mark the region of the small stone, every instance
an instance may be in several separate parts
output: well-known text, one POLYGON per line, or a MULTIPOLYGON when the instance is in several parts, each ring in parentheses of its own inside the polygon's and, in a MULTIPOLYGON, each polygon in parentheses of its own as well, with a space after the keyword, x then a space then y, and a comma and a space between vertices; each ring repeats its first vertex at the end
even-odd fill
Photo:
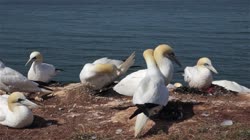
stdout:
POLYGON ((117 134, 117 135, 122 133, 123 130, 121 129, 117 129, 115 133, 117 134))
POLYGON ((63 110, 63 108, 58 108, 59 111, 63 110))
POLYGON ((91 139, 93 139, 93 140, 97 138, 97 136, 92 136, 91 139))
POLYGON ((35 101, 42 102, 43 100, 43 98, 37 96, 33 99, 35 99, 35 101))
POLYGON ((233 121, 231 120, 225 120, 219 125, 224 126, 229 126, 233 125, 233 121))
POLYGON ((201 116, 206 117, 208 117, 210 114, 206 112, 205 112, 201 114, 201 116))

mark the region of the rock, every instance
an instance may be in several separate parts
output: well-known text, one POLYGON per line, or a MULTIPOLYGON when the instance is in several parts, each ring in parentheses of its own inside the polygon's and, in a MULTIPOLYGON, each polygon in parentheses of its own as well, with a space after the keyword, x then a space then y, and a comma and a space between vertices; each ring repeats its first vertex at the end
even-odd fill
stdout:
POLYGON ((64 110, 63 108, 58 108, 59 111, 64 110))
POLYGON ((206 117, 208 117, 210 114, 206 112, 205 112, 201 114, 201 116, 206 117))
POLYGON ((121 129, 117 129, 115 133, 118 135, 122 133, 123 130, 121 129))
POLYGON ((219 125, 224 126, 229 126, 233 125, 233 121, 231 120, 225 120, 219 125))

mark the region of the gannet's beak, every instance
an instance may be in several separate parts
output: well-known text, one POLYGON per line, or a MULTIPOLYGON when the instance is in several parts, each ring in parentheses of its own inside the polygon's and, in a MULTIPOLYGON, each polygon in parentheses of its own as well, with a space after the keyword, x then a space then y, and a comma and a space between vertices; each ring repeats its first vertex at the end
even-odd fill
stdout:
POLYGON ((210 65, 208 66, 207 67, 207 68, 216 74, 218 74, 217 70, 211 65, 210 65))
POLYGON ((29 59, 26 63, 25 66, 27 66, 32 60, 33 59, 29 59))
POLYGON ((182 67, 181 63, 179 61, 176 57, 175 55, 171 55, 170 58, 171 60, 175 62, 175 63, 181 67, 182 67))
POLYGON ((25 105, 29 108, 31 109, 34 108, 38 108, 40 106, 32 102, 27 99, 26 99, 22 101, 21 100, 21 104, 25 105))

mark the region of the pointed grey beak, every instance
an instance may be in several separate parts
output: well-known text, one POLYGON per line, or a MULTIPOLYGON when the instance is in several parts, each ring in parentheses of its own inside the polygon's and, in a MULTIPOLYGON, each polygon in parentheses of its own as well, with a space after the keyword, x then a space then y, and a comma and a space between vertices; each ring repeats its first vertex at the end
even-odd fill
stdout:
POLYGON ((176 57, 177 56, 170 56, 171 60, 175 62, 179 67, 182 67, 181 63, 179 61, 176 57))
POLYGON ((211 65, 209 66, 207 66, 207 68, 216 74, 218 74, 217 70, 211 65))
POLYGON ((36 104, 27 99, 26 99, 22 101, 21 100, 21 104, 25 105, 26 106, 31 109, 36 108, 38 108, 40 106, 36 104))
POLYGON ((29 59, 26 63, 25 66, 27 66, 32 60, 33 59, 29 59))

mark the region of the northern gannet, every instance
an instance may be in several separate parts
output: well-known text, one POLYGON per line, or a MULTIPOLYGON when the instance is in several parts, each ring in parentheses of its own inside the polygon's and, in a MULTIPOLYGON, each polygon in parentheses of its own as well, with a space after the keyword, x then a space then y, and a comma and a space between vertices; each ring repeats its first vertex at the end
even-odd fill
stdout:
MULTIPOLYGON (((174 70, 174 67, 172 61, 173 61, 179 65, 180 66, 181 66, 180 62, 177 59, 174 53, 174 51, 170 46, 165 44, 160 44, 162 45, 159 45, 155 48, 154 53, 155 60, 160 70, 164 77, 165 85, 168 85, 172 78, 174 70)), ((128 75, 124 78, 116 85, 113 87, 113 91, 114 90, 120 94, 128 96, 133 96, 134 92, 138 86, 141 80, 142 80, 146 73, 146 69, 142 69, 144 70, 139 70, 128 75)))
POLYGON ((134 104, 139 108, 130 116, 130 120, 131 119, 136 116, 137 116, 135 126, 135 131, 134 136, 137 137, 143 128, 147 121, 149 117, 154 115, 158 113, 163 107, 167 105, 168 101, 169 94, 167 89, 165 85, 165 80, 159 68, 158 68, 153 55, 153 51, 152 49, 148 49, 144 51, 143 55, 147 65, 147 68, 146 73, 143 78, 140 82, 134 94, 133 99, 133 104, 134 104))
POLYGON ((224 87, 225 89, 233 91, 240 93, 250 93, 250 89, 237 83, 237 82, 226 80, 215 80, 217 81, 213 81, 212 84, 224 87))
POLYGON ((187 82, 190 87, 195 88, 201 89, 205 89, 209 88, 213 80, 213 77, 212 72, 216 73, 216 74, 218 73, 216 69, 214 68, 210 59, 206 57, 201 57, 203 58, 200 58, 195 66, 191 67, 186 67, 184 70, 184 74, 183 74, 185 82, 187 82))
POLYGON ((32 81, 27 79, 27 78, 17 71, 11 68, 5 66, 3 62, 1 60, 0 63, 0 90, 2 90, 9 93, 16 91, 25 92, 42 92, 49 93, 52 91, 48 89, 43 87, 40 88, 38 84, 32 81))
POLYGON ((57 72, 63 71, 59 69, 54 68, 56 67, 50 64, 44 63, 43 62, 43 57, 41 53, 37 51, 33 51, 30 55, 30 57, 26 64, 25 63, 26 67, 30 62, 34 61, 33 62, 28 72, 28 79, 34 81, 42 82, 47 83, 55 76, 59 73, 57 72))
POLYGON ((134 64, 135 58, 134 60, 135 54, 136 53, 132 53, 127 59, 127 60, 118 66, 114 63, 113 62, 115 61, 109 61, 106 63, 100 62, 88 63, 83 66, 83 68, 80 73, 79 77, 82 83, 90 85, 94 90, 100 90, 106 86, 107 86, 113 82, 122 75, 126 73, 129 68, 134 64))
POLYGON ((39 106, 25 98, 25 96, 20 92, 14 92, 10 95, 4 95, 0 96, 0 124, 3 125, 14 128, 22 128, 31 125, 33 121, 33 115, 31 110, 29 109, 38 107, 39 106))

